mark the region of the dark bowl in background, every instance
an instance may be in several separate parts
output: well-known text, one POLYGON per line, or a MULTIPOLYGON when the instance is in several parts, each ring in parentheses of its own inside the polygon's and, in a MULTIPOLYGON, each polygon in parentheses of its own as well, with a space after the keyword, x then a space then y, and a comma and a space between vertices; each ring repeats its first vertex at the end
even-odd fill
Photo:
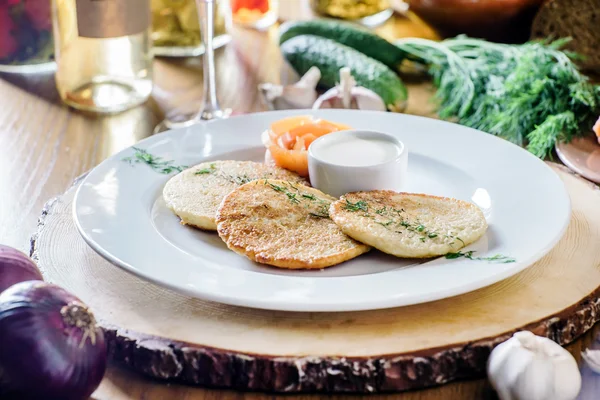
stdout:
POLYGON ((409 10, 433 28, 443 38, 451 37, 461 34, 496 42, 511 43, 522 43, 529 39, 531 25, 535 14, 544 0, 404 0, 409 6, 409 10))

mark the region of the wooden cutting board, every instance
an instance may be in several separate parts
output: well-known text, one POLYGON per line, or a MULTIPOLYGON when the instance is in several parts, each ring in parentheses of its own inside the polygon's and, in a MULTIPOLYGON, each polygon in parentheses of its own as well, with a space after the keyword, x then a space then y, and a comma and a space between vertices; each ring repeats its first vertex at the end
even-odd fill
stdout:
POLYGON ((72 202, 78 183, 61 196, 47 204, 39 221, 39 231, 32 239, 32 254, 47 280, 58 284, 77 295, 90 306, 107 333, 111 357, 138 372, 159 379, 206 386, 275 392, 379 392, 400 391, 438 385, 457 379, 480 377, 484 375, 487 358, 492 348, 518 330, 527 329, 563 344, 569 343, 589 329, 600 317, 600 189, 556 164, 550 164, 564 181, 572 201, 572 220, 564 237, 546 257, 521 273, 488 287, 456 297, 414 306, 372 311, 336 313, 308 313, 276 312, 223 305, 190 298, 142 280, 107 262, 90 248, 79 235, 72 218, 72 202))

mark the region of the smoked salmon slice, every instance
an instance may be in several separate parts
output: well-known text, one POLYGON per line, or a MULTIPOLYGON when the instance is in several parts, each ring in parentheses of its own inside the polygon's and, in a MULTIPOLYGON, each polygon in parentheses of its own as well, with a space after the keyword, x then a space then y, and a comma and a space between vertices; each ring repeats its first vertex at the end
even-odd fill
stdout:
POLYGON ((308 148, 313 141, 322 136, 337 131, 352 129, 350 126, 308 116, 295 116, 279 120, 271 124, 270 129, 263 134, 263 143, 267 148, 267 152, 265 156, 265 162, 274 164, 288 170, 293 171, 304 177, 308 177, 308 148))

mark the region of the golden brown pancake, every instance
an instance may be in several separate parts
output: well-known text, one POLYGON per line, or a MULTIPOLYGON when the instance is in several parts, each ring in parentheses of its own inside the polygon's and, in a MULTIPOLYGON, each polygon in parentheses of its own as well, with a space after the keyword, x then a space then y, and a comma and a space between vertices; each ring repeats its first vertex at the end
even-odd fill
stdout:
POLYGON ((236 188, 253 180, 270 178, 277 179, 283 179, 298 183, 306 183, 306 180, 294 173, 278 167, 250 161, 239 161, 228 160, 224 161, 214 161, 202 163, 185 170, 171 178, 166 184, 163 190, 163 197, 166 201, 167 207, 180 217, 182 224, 189 225, 206 230, 217 230, 215 217, 218 206, 226 195, 236 188))
POLYGON ((331 205, 329 213, 332 219, 347 235, 363 243, 368 244, 384 252, 398 257, 415 258, 424 258, 437 256, 457 251, 465 246, 474 242, 483 236, 487 228, 487 222, 482 212, 475 204, 455 199, 421 194, 400 193, 382 190, 349 193, 331 205))
POLYGON ((217 221, 218 233, 230 249, 257 262, 287 269, 319 269, 332 266, 354 258, 370 250, 370 247, 358 242, 343 234, 339 227, 329 218, 328 210, 331 203, 336 199, 314 188, 282 180, 269 179, 250 182, 239 187, 225 197, 217 212, 217 221))

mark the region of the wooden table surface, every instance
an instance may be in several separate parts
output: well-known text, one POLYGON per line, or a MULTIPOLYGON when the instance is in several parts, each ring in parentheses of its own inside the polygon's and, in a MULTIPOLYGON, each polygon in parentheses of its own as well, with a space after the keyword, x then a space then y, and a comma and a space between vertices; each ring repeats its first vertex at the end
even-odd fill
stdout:
MULTIPOLYGON (((151 135, 154 128, 167 113, 197 110, 200 104, 202 93, 202 71, 200 59, 184 60, 155 59, 154 72, 155 85, 152 97, 145 105, 114 116, 91 116, 70 110, 60 102, 54 85, 53 74, 41 75, 2 74, 0 79, 0 243, 15 247, 25 252, 29 252, 29 238, 36 228, 36 222, 44 203, 49 199, 63 192, 76 177, 92 168, 107 157, 151 135)), ((278 82, 285 78, 287 72, 276 44, 277 25, 264 32, 234 28, 234 40, 225 48, 217 51, 218 92, 222 105, 233 108, 236 112, 252 112, 266 110, 265 105, 260 102, 256 88, 260 82, 278 82)), ((266 394, 203 389, 153 382, 112 364, 93 398, 105 400, 138 399, 235 399, 260 400, 274 397, 266 394)), ((397 395, 377 395, 370 398, 437 399, 470 399, 495 398, 489 384, 484 380, 448 384, 443 387, 397 395)), ((407 36, 436 37, 431 30, 416 19, 398 15, 377 30, 388 38, 407 36)), ((280 19, 310 18, 306 5, 295 0, 281 1, 280 19)), ((593 391, 600 383, 592 372, 583 367, 584 385, 580 398, 593 399, 593 391)), ((580 360, 580 352, 594 342, 597 327, 567 348, 580 360)), ((290 396, 307 399, 321 397, 336 398, 341 396, 314 396, 290 396)), ((426 113, 426 111, 409 107, 408 113, 426 113)))

